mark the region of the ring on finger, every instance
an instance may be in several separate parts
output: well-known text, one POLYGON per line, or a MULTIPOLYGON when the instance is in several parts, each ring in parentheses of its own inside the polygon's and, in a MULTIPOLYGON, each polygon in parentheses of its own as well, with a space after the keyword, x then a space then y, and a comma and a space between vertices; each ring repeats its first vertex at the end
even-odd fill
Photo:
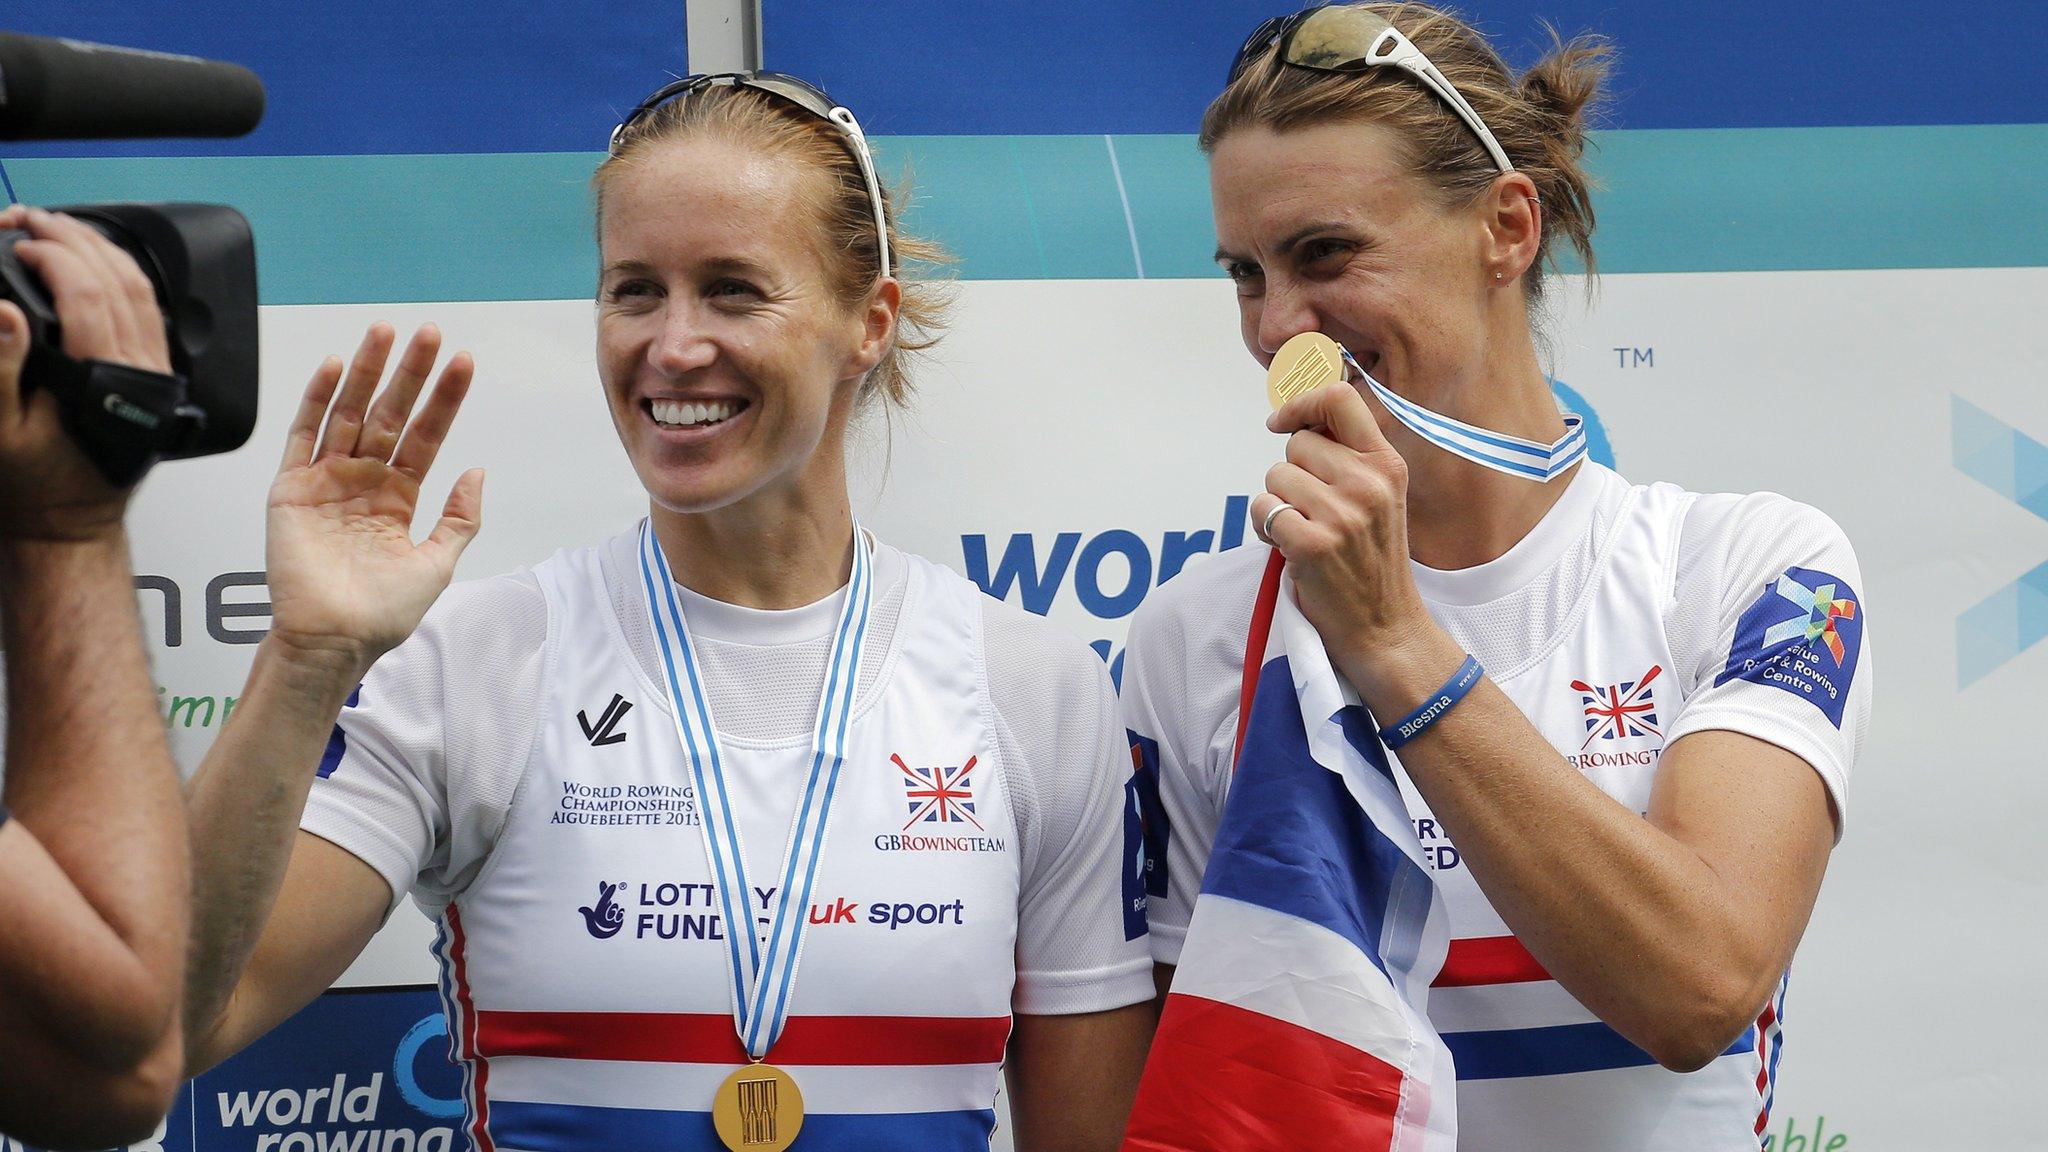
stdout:
POLYGON ((1260 536, 1271 543, 1271 527, 1276 517, 1284 511, 1300 511, 1290 504, 1283 501, 1279 503, 1264 516, 1261 523, 1260 536))

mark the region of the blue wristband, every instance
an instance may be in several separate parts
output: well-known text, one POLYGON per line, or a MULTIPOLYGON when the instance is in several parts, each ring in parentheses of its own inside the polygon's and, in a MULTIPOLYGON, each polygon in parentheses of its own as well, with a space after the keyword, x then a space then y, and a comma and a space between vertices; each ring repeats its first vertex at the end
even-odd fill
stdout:
POLYGON ((1380 730, 1381 739, 1387 750, 1395 750, 1410 742, 1427 730, 1466 696, 1484 674, 1484 669, 1476 659, 1468 654, 1463 662, 1449 680, 1413 711, 1397 722, 1380 730))

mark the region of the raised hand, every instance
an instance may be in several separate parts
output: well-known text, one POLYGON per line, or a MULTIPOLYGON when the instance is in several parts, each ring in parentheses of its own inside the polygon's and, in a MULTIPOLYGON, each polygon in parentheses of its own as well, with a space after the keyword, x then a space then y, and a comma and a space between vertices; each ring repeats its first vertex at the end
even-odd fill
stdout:
POLYGON ((370 328, 345 372, 340 357, 329 357, 314 373, 288 435, 282 462, 268 497, 267 562, 272 608, 271 638, 299 657, 339 661, 358 678, 380 655, 406 638, 451 579, 457 558, 480 529, 483 471, 471 468, 458 478, 430 535, 415 545, 411 532, 420 490, 471 382, 474 362, 466 351, 452 356, 417 415, 412 411, 438 356, 441 334, 430 324, 415 332, 382 394, 376 392, 395 338, 392 327, 380 322, 370 328))

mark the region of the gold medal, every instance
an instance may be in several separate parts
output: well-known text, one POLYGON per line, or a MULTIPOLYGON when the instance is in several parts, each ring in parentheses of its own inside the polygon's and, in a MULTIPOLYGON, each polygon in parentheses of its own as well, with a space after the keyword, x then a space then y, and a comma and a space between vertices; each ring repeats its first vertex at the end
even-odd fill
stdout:
POLYGON ((715 1094, 712 1111, 715 1129, 722 1142, 733 1152, 781 1152, 795 1141, 804 1121, 804 1107, 801 1093, 791 1075, 776 1066, 755 1062, 737 1070, 722 1083, 715 1094))
POLYGON ((1267 391, 1270 404, 1276 410, 1289 401, 1323 385, 1345 379, 1344 363, 1339 345, 1331 338, 1319 332, 1301 332, 1285 342, 1268 366, 1267 391))

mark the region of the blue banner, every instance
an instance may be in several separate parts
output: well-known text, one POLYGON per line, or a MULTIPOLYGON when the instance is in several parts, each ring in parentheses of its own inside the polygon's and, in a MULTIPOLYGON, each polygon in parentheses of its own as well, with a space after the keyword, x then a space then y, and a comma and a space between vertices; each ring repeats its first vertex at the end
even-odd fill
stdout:
POLYGON ((422 4, 399 0, 353 0, 345 4, 281 4, 273 0, 137 0, 81 5, 69 0, 12 0, 0 14, 0 29, 227 60, 253 69, 265 83, 268 101, 262 125, 247 137, 230 140, 154 140, 96 143, 0 144, 0 157, 35 156, 285 156, 543 152, 602 149, 611 129, 644 95, 687 67, 684 0, 614 0, 555 3, 542 0, 503 0, 484 10, 465 4, 422 4))
MULTIPOLYGON (((2039 49, 2048 39, 2048 7, 2033 0, 1993 0, 1934 6, 1887 0, 1850 4, 1787 4, 1746 0, 1713 4, 1618 4, 1610 0, 1468 0, 1452 5, 1476 24, 1519 69, 1530 65, 1550 43, 1545 22, 1566 36, 1594 30, 1618 42, 1612 128, 1770 128, 2035 123, 2048 122, 2048 78, 2039 49)), ((1089 134, 1192 133, 1244 38, 1265 18, 1304 6, 1297 0, 1201 0, 1185 4, 1137 0, 1060 0, 1026 5, 907 2, 848 4, 840 0, 763 0, 766 64, 815 79, 857 111, 870 134, 1089 134)))

